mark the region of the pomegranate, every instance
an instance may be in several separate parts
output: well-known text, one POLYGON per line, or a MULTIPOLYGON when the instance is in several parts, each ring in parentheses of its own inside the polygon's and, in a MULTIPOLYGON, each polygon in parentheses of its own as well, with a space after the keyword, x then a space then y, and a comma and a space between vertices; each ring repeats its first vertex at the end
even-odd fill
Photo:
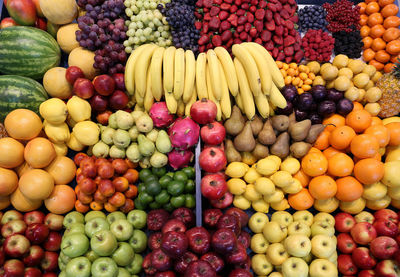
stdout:
POLYGON ((225 138, 226 132, 224 126, 220 123, 216 121, 213 122, 208 124, 202 127, 200 131, 201 138, 206 144, 213 145, 218 145, 222 143, 225 138))
POLYGON ((190 113, 190 115, 194 121, 195 121, 200 124, 206 124, 210 123, 214 121, 217 113, 217 108, 216 104, 212 101, 205 98, 202 99, 197 101, 191 106, 190 113))
POLYGON ((214 147, 210 147, 205 149, 201 152, 199 157, 199 161, 201 168, 207 172, 215 173, 222 170, 222 169, 226 166, 227 162, 224 151, 218 148, 214 147))

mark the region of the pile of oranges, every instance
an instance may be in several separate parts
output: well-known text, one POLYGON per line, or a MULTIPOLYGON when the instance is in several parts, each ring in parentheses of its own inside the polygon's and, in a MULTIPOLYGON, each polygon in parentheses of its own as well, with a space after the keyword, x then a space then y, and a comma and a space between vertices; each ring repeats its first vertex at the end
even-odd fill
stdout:
POLYGON ((342 210, 353 214, 361 212, 365 207, 375 210, 385 208, 390 204, 391 198, 386 194, 387 188, 379 189, 384 185, 380 182, 385 173, 385 164, 381 161, 387 147, 392 147, 400 145, 400 122, 394 122, 384 125, 378 117, 374 117, 364 109, 360 103, 354 102, 354 110, 345 117, 335 114, 325 119, 323 123, 327 125, 326 129, 321 133, 314 145, 301 162, 301 169, 293 177, 299 180, 303 187, 301 192, 289 196, 288 202, 294 209, 299 210, 307 209, 313 206, 321 212, 332 212, 338 208, 342 210))
POLYGON ((360 24, 361 26, 360 33, 363 39, 364 46, 363 59, 371 65, 375 66, 379 70, 383 70, 386 72, 390 72, 400 53, 400 31, 398 27, 400 26, 400 18, 397 16, 399 9, 393 0, 366 0, 366 1, 358 4, 360 7, 360 24))

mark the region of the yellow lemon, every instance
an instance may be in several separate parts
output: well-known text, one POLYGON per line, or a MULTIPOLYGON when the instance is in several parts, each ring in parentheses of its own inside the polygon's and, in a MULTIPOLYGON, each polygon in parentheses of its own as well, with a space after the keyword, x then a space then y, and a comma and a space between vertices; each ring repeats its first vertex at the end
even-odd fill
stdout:
POLYGON ((387 208, 390 204, 391 200, 390 196, 387 195, 382 198, 377 200, 367 200, 366 203, 366 207, 373 210, 379 210, 387 208))
POLYGON ((239 178, 243 177, 246 173, 248 171, 249 167, 247 164, 240 162, 231 162, 227 167, 225 171, 225 174, 230 177, 235 178, 239 178))
POLYGON ((278 189, 276 189, 274 193, 269 195, 264 195, 263 199, 268 203, 277 202, 281 201, 284 197, 284 194, 282 190, 278 189))
POLYGON ((392 162, 387 162, 384 164, 385 172, 383 177, 381 181, 384 184, 390 187, 393 187, 400 186, 400 178, 398 178, 398 172, 400 172, 400 161, 390 161, 392 162))
POLYGON ((273 208, 275 210, 279 211, 283 211, 290 208, 289 203, 288 205, 288 200, 286 199, 282 199, 281 201, 277 202, 271 202, 270 204, 272 209, 273 208))
POLYGON ((264 201, 263 199, 260 199, 252 202, 252 207, 255 211, 264 213, 268 213, 269 209, 269 204, 264 201))
POLYGON ((274 161, 273 159, 267 158, 266 158, 259 160, 257 163, 256 169, 258 173, 262 175, 267 176, 274 174, 279 168, 279 164, 274 161))
POLYGON ((268 195, 274 193, 275 189, 275 186, 273 182, 268 178, 264 177, 261 177, 257 179, 254 184, 256 191, 263 195, 268 195))
POLYGON ((77 140, 84 145, 88 146, 96 144, 99 140, 100 130, 99 126, 95 123, 91 121, 82 121, 80 122, 79 122, 74 126, 73 131, 77 140))
POLYGON ((68 113, 67 106, 61 99, 57 98, 51 98, 41 103, 40 107, 39 108, 40 115, 48 122, 54 124, 60 124, 64 122, 65 122, 68 113))
POLYGON ((252 167, 253 168, 249 168, 249 169, 244 176, 244 180, 248 183, 254 183, 257 179, 261 177, 261 176, 257 171, 256 169, 252 167))
POLYGON ((316 199, 314 203, 314 208, 319 211, 322 212, 330 213, 336 210, 339 206, 339 200, 334 197, 323 200, 318 200, 316 199))
POLYGON ((278 171, 271 176, 270 178, 274 183, 277 186, 282 188, 290 185, 294 182, 294 179, 290 173, 286 171, 281 171, 283 170, 279 171, 278 171))
POLYGON ((280 164, 281 164, 281 158, 275 155, 270 155, 267 157, 265 158, 268 159, 275 161, 275 163, 277 163, 279 168, 280 164))
POLYGON ((293 178, 293 182, 289 185, 282 188, 282 189, 285 193, 294 194, 300 192, 303 188, 299 180, 293 178))
POLYGON ((236 195, 234 196, 233 205, 236 207, 240 209, 245 210, 249 209, 251 206, 251 202, 244 197, 245 196, 240 195, 236 195))
POLYGON ((292 157, 288 157, 281 163, 280 168, 281 170, 289 172, 292 176, 293 175, 300 169, 300 162, 296 159, 292 157))
POLYGON ((233 178, 229 180, 228 179, 227 184, 230 193, 231 193, 235 195, 240 195, 244 193, 246 189, 246 183, 241 179, 237 178, 233 178))
POLYGON ((254 201, 258 200, 262 198, 262 195, 258 192, 256 190, 254 185, 252 184, 248 184, 250 185, 247 185, 246 189, 243 195, 246 199, 250 201, 254 201))
POLYGON ((339 205, 341 210, 348 213, 353 214, 357 214, 364 210, 364 209, 366 205, 366 200, 361 197, 359 199, 352 201, 348 202, 340 201, 340 203, 339 205))
POLYGON ((380 182, 378 182, 368 185, 364 185, 364 189, 362 197, 366 199, 367 200, 377 200, 383 198, 387 193, 387 186, 386 186, 380 182))
POLYGON ((400 200, 400 187, 388 187, 387 193, 391 198, 396 200, 400 200))

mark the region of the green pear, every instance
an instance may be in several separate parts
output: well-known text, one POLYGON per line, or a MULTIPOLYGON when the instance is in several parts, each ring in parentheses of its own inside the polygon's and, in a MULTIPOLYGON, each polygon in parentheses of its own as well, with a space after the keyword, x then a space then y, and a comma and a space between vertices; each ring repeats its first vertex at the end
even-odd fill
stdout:
POLYGON ((128 132, 130 136, 131 140, 132 141, 136 141, 139 134, 139 132, 136 126, 134 126, 130 128, 128 132))
POLYGON ((164 154, 157 151, 156 150, 152 156, 151 155, 150 162, 151 166, 155 168, 160 168, 168 164, 168 159, 167 155, 164 154))
POLYGON ((119 158, 125 158, 126 154, 124 149, 118 148, 118 147, 114 145, 112 146, 111 147, 109 151, 109 156, 112 158, 116 158, 114 159, 119 158))
POLYGON ((134 121, 135 124, 136 122, 136 121, 138 118, 144 114, 144 112, 140 110, 136 110, 136 108, 138 105, 137 106, 136 104, 135 109, 132 113, 131 111, 131 115, 134 121))
POLYGON ((147 132, 146 136, 147 138, 153 142, 156 142, 157 136, 158 138, 158 132, 160 132, 156 129, 151 130, 148 134, 147 132))
POLYGON ((116 114, 116 119, 118 127, 119 128, 124 130, 128 130, 129 129, 133 126, 134 122, 133 118, 131 114, 127 112, 122 110, 118 110, 115 114, 116 114))
POLYGON ((117 129, 113 135, 113 142, 115 146, 119 148, 124 149, 128 147, 131 141, 128 131, 120 129, 117 129))
POLYGON ((97 157, 101 157, 106 158, 109 154, 110 147, 105 143, 102 141, 100 141, 94 145, 92 149, 92 151, 93 155, 97 157))
POLYGON ((137 143, 132 143, 126 150, 126 155, 130 161, 135 162, 135 163, 139 162, 142 157, 141 152, 140 154, 139 148, 137 143))
POLYGON ((108 121, 108 127, 115 129, 119 128, 118 127, 117 123, 116 114, 114 113, 110 115, 108 121))
POLYGON ((138 137, 138 140, 139 150, 142 156, 148 157, 151 156, 154 152, 155 151, 155 147, 154 143, 145 136, 142 134, 141 133, 138 137))
POLYGON ((153 128, 153 122, 151 118, 148 114, 143 113, 135 122, 139 132, 146 133, 150 132, 153 128))
POLYGON ((156 141, 155 140, 157 150, 160 152, 165 154, 170 152, 172 149, 172 147, 170 139, 166 131, 164 130, 160 130, 158 133, 158 135, 156 141))
POLYGON ((113 144, 113 136, 115 132, 115 129, 108 127, 106 127, 101 133, 101 140, 105 143, 109 145, 113 144))

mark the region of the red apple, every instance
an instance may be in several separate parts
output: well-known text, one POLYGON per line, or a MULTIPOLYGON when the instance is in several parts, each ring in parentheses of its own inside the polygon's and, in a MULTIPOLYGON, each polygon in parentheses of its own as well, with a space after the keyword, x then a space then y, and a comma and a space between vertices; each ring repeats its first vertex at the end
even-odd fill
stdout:
POLYGON ((351 235, 354 241, 359 244, 364 245, 370 243, 373 239, 377 237, 377 232, 373 225, 367 222, 358 222, 351 230, 351 235))
POLYGON ((27 267, 29 268, 25 268, 25 273, 24 277, 42 277, 42 272, 37 268, 31 267, 27 267))
POLYGON ((45 216, 44 223, 48 226, 50 230, 54 231, 58 231, 62 229, 63 225, 63 221, 64 217, 62 215, 52 214, 54 213, 50 213, 45 216))
POLYGON ((8 27, 20 25, 16 23, 15 20, 10 17, 7 17, 2 20, 1 19, 0 25, 0 29, 6 28, 8 27))
POLYGON ((48 272, 44 273, 42 277, 57 277, 58 275, 54 272, 48 272))
MULTIPOLYGON (((98 114, 96 117, 97 122, 98 122, 103 125, 108 125, 108 121, 109 117, 112 113, 111 111, 105 111, 103 112, 98 114)), ((94 98, 93 96, 92 100, 94 98)))
POLYGON ((114 110, 125 109, 129 101, 129 97, 124 92, 120 90, 116 90, 111 96, 109 99, 109 103, 111 108, 114 110))
POLYGON ((393 238, 386 236, 382 236, 374 239, 370 244, 370 249, 372 254, 378 259, 382 260, 387 259, 391 259, 395 252, 399 250, 399 247, 397 243, 393 238))
POLYGON ((97 175, 97 169, 94 161, 95 160, 86 158, 87 159, 82 159, 80 163, 80 169, 82 170, 82 174, 86 177, 91 178, 95 178, 97 175))
POLYGON ((124 205, 120 207, 120 211, 124 213, 127 213, 134 209, 134 203, 132 199, 126 199, 124 205))
POLYGON ((24 272, 25 268, 23 263, 19 260, 13 259, 6 261, 3 268, 4 271, 4 275, 1 276, 24 277, 24 272))
POLYGON ((74 85, 75 81, 80 78, 84 78, 84 74, 82 70, 79 67, 75 66, 71 66, 67 68, 66 72, 66 76, 65 76, 67 81, 72 85, 74 85))
POLYGON ((94 94, 94 88, 92 83, 88 79, 84 78, 78 78, 74 83, 73 88, 73 92, 78 96, 84 99, 88 99, 92 97, 94 94))
POLYGON ((114 92, 115 88, 115 82, 113 78, 108 75, 103 74, 103 75, 96 76, 93 80, 93 85, 97 93, 104 96, 108 96, 112 94, 114 92))
POLYGON ((339 255, 337 259, 338 267, 339 272, 344 275, 354 275, 356 274, 358 270, 353 261, 350 255, 342 254, 340 255, 339 255))
POLYGON ((115 88, 118 90, 125 91, 125 89, 124 74, 122 73, 116 73, 112 75, 113 80, 114 78, 115 84, 115 88))
POLYGON ((15 210, 9 210, 4 213, 1 219, 1 220, 0 224, 3 225, 10 221, 15 220, 23 220, 23 215, 19 212, 15 210))
POLYGON ((34 224, 29 225, 25 233, 26 238, 28 238, 31 243, 34 244, 40 244, 45 241, 49 234, 49 229, 46 224, 36 223, 34 224))
POLYGON ((57 270, 58 266, 58 253, 49 251, 45 251, 44 257, 41 262, 41 268, 47 272, 49 272, 57 270))
POLYGON ((378 236, 385 236, 396 237, 396 236, 398 233, 398 225, 393 222, 389 220, 381 219, 374 221, 373 225, 376 230, 378 236))
POLYGON ((375 259, 371 254, 370 250, 368 248, 364 247, 358 247, 353 251, 352 255, 352 259, 355 265, 360 269, 372 269, 374 268, 376 264, 376 260, 375 259))
POLYGON ((359 272, 358 277, 372 277, 376 276, 374 271, 372 270, 363 270, 359 272))
POLYGON ((163 234, 172 231, 184 233, 186 232, 186 228, 185 224, 181 221, 177 219, 169 219, 163 226, 161 231, 163 234))
POLYGON ((43 212, 39 211, 33 211, 26 213, 24 216, 24 220, 27 225, 29 225, 35 223, 44 223, 44 220, 45 216, 43 212))
POLYGON ((5 239, 3 244, 4 250, 7 255, 13 258, 21 257, 26 253, 27 253, 30 247, 30 243, 28 239, 24 236, 20 234, 15 234, 5 239))
POLYGON ((346 254, 351 254, 356 247, 357 247, 356 244, 352 238, 348 233, 340 233, 337 237, 337 247, 340 252, 346 254))
POLYGON ((354 218, 351 214, 343 212, 339 213, 335 216, 335 229, 339 232, 343 233, 348 232, 350 232, 356 223, 355 219, 354 218))
POLYGON ((399 277, 400 275, 400 270, 399 265, 398 265, 392 260, 383 260, 378 263, 375 268, 375 272, 378 277, 399 277))
POLYGON ((397 213, 392 210, 388 209, 381 209, 383 210, 379 210, 374 213, 375 220, 379 220, 382 219, 391 221, 396 224, 399 223, 399 218, 397 213))
POLYGON ((6 238, 14 234, 24 234, 27 228, 27 226, 25 222, 21 220, 15 220, 8 222, 1 227, 1 233, 2 237, 6 238))
POLYGON ((44 251, 40 246, 36 245, 32 245, 29 249, 29 251, 28 255, 23 258, 23 261, 25 265, 30 267, 39 265, 44 256, 44 251))
MULTIPOLYGON (((90 99, 90 104, 93 110, 94 110, 101 113, 106 111, 106 110, 108 106, 108 101, 107 97, 97 94, 90 99)), ((107 118, 107 124, 108 122, 108 116, 107 118)))
POLYGON ((210 200, 211 205, 215 208, 222 209, 226 208, 232 204, 233 200, 233 196, 228 190, 220 199, 216 200, 210 200))
POLYGON ((43 244, 43 247, 48 251, 58 251, 60 248, 62 237, 60 233, 52 231, 53 232, 50 232, 47 238, 43 244))

